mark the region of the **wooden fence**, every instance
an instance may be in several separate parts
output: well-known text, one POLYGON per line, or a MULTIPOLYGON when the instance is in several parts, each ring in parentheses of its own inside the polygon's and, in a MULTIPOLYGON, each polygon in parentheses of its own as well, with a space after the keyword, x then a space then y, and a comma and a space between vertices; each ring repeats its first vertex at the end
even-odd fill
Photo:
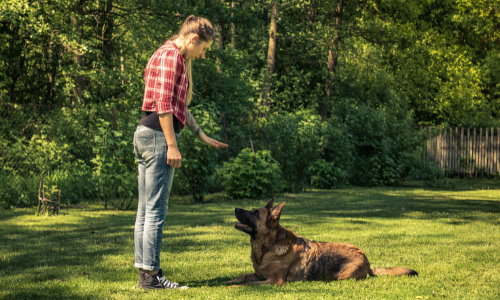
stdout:
POLYGON ((429 161, 435 162, 436 166, 450 175, 469 177, 482 177, 487 174, 494 175, 500 173, 500 128, 450 128, 420 127, 421 133, 428 137, 427 143, 424 150, 424 157, 429 161))

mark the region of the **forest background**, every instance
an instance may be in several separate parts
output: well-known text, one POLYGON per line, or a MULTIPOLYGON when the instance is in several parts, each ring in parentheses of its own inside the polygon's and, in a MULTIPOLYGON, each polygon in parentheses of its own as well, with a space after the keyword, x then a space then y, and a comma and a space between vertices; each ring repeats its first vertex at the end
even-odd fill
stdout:
POLYGON ((153 52, 178 30, 186 17, 192 14, 208 18, 216 29, 217 37, 205 60, 196 60, 193 65, 195 97, 190 109, 206 134, 221 140, 225 139, 223 127, 227 127, 228 152, 203 146, 188 130, 182 132, 179 142, 184 166, 176 172, 172 194, 191 194, 195 201, 204 201, 206 193, 223 191, 230 198, 257 198, 288 191, 299 191, 306 187, 335 188, 348 184, 375 186, 396 184, 407 178, 422 179, 433 185, 448 184, 444 173, 422 159, 421 151, 424 138, 418 132, 418 126, 500 127, 500 2, 481 0, 334 0, 233 0, 150 1, 146 0, 1 0, 0 7, 0 141, 1 146, 0 203, 5 208, 36 205, 40 175, 44 171, 47 197, 52 197, 61 189, 63 203, 70 205, 85 199, 100 199, 122 209, 137 195, 137 174, 132 142, 139 118, 144 88, 144 69, 153 52))

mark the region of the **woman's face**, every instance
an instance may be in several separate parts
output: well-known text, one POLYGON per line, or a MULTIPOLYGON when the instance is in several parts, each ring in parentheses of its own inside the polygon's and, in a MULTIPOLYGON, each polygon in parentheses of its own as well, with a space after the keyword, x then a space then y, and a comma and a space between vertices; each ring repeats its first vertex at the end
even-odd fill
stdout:
POLYGON ((186 57, 186 60, 192 59, 193 60, 197 58, 205 58, 205 53, 209 48, 212 45, 213 41, 205 42, 199 42, 198 37, 197 35, 194 35, 190 40, 186 57))

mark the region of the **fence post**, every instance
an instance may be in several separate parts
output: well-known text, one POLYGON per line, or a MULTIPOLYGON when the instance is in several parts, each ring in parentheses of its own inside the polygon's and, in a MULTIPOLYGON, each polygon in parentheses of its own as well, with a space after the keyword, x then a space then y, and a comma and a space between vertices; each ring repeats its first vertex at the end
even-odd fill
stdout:
POLYGON ((464 164, 465 163, 464 146, 464 129, 465 128, 461 127, 460 132, 460 155, 459 159, 460 171, 460 176, 463 177, 465 169, 462 163, 463 160, 464 164), (462 156, 464 159, 462 160, 462 156))
POLYGON ((438 127, 438 134, 436 138, 436 163, 439 169, 442 170, 441 161, 441 156, 442 152, 440 146, 441 148, 441 127, 438 127))
POLYGON ((430 159, 434 159, 434 139, 432 135, 432 130, 430 125, 428 129, 429 133, 429 136, 430 142, 429 146, 430 154, 427 161, 429 161, 429 157, 430 159))
POLYGON ((455 147, 454 151, 455 151, 454 157, 455 175, 455 176, 459 176, 460 172, 461 172, 460 168, 460 164, 459 139, 459 134, 458 127, 455 127, 455 131, 454 142, 455 147))
POLYGON ((445 134, 446 132, 445 139, 445 145, 446 143, 445 150, 445 171, 447 168, 448 172, 447 172, 449 176, 450 164, 450 154, 449 154, 451 149, 450 148, 450 141, 451 129, 448 134, 448 130, 449 129, 445 128, 445 134))
POLYGON ((485 128, 485 136, 483 144, 483 166, 484 166, 482 174, 482 178, 484 178, 486 174, 487 170, 488 161, 487 154, 487 147, 489 135, 488 132, 488 128, 485 128))
POLYGON ((489 173, 490 175, 494 174, 494 161, 495 163, 494 156, 494 128, 492 127, 490 131, 490 139, 489 152, 490 160, 489 169, 489 173))
POLYGON ((476 174, 477 158, 477 157, 475 153, 477 144, 476 141, 476 129, 474 126, 473 131, 473 136, 471 145, 472 153, 472 159, 471 178, 475 178, 476 174))
POLYGON ((485 148, 483 136, 482 131, 483 133, 483 128, 480 128, 480 157, 481 161, 480 168, 480 174, 482 179, 484 177, 484 173, 485 167, 484 169, 485 164, 484 151, 485 148))
POLYGON ((451 163, 453 175, 454 176, 457 170, 456 169, 456 141, 457 139, 456 130, 453 130, 453 128, 449 128, 451 129, 451 133, 450 138, 452 142, 451 147, 452 145, 451 152, 451 163))
POLYGON ((469 174, 469 178, 471 178, 472 170, 472 152, 471 139, 470 132, 470 128, 469 126, 467 133, 467 146, 468 158, 467 160, 469 168, 468 167, 469 174))

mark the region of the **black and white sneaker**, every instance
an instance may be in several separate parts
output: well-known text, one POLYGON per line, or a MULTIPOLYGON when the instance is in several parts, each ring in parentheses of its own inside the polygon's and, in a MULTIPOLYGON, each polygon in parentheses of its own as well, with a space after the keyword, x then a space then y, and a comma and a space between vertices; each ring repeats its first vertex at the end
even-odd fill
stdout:
POLYGON ((139 270, 138 272, 139 276, 139 280, 138 285, 139 288, 144 288, 145 281, 146 279, 145 274, 147 274, 146 271, 143 271, 139 270))
POLYGON ((141 287, 147 290, 156 289, 174 289, 181 290, 188 289, 188 287, 186 286, 179 286, 179 284, 175 282, 171 282, 164 277, 162 273, 162 272, 161 268, 158 273, 151 275, 150 275, 146 272, 144 272, 144 279, 145 279, 141 287))

